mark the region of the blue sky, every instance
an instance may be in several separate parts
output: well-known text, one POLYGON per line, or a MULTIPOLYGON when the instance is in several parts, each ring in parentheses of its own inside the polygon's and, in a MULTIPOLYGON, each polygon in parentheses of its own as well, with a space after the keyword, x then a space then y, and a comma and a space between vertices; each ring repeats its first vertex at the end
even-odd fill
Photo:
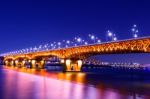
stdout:
POLYGON ((0 2, 0 45, 1 45, 0 49, 0 53, 16 50, 37 45, 65 39, 70 39, 78 35, 82 37, 87 36, 89 33, 93 33, 104 41, 105 39, 106 30, 110 30, 117 34, 119 39, 132 38, 131 31, 130 32, 132 24, 137 24, 139 31, 139 36, 150 36, 150 27, 149 29, 150 23, 150 1, 146 0, 4 0, 0 2))

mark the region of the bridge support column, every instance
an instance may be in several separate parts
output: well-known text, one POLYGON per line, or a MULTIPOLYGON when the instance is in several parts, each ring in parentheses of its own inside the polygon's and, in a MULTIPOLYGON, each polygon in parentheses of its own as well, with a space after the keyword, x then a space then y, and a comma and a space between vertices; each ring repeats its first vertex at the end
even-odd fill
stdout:
POLYGON ((18 60, 15 60, 15 66, 18 67, 18 60))
POLYGON ((10 64, 12 65, 10 66, 15 66, 15 61, 13 59, 10 64))
POLYGON ((7 60, 4 62, 6 66, 10 66, 10 61, 7 60))
POLYGON ((15 59, 14 64, 13 66, 20 67, 18 68, 25 67, 25 65, 26 61, 24 60, 16 60, 15 59))
POLYGON ((39 60, 41 61, 37 61, 36 64, 37 65, 39 69, 44 69, 45 61, 43 60, 39 60))
POLYGON ((41 63, 41 68, 44 69, 45 64, 45 60, 42 60, 41 63))
POLYGON ((15 66, 21 68, 23 65, 22 61, 16 60, 15 61, 15 66))
POLYGON ((22 67, 26 67, 26 60, 23 60, 22 63, 22 67))
POLYGON ((36 60, 31 60, 31 66, 32 68, 36 68, 36 60))
POLYGON ((76 59, 62 59, 61 62, 63 66, 63 68, 64 70, 62 71, 81 71, 82 64, 82 60, 76 59))
POLYGON ((14 66, 16 64, 14 62, 16 61, 12 60, 5 60, 4 63, 5 66, 14 66))
POLYGON ((31 63, 31 64, 33 68, 42 69, 44 68, 45 62, 44 60, 39 60, 41 61, 36 60, 32 60, 31 63))

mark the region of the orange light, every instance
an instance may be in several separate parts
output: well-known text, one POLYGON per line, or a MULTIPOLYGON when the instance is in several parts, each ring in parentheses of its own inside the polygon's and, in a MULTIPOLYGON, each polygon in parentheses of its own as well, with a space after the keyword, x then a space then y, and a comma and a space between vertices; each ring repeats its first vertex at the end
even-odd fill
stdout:
POLYGON ((64 59, 63 60, 62 58, 61 63, 64 63, 64 59))
POLYGON ((71 62, 72 61, 68 59, 67 61, 66 59, 66 65, 69 66, 71 62))
POLYGON ((16 60, 15 62, 17 65, 18 61, 18 60, 16 60))

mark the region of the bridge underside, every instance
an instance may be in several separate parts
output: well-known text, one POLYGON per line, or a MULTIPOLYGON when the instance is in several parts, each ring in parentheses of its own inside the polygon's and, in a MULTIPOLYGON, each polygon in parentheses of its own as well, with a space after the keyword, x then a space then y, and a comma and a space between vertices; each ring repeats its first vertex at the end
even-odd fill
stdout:
POLYGON ((63 69, 63 71, 81 71, 82 61, 83 60, 70 58, 65 59, 67 58, 62 58, 62 59, 55 56, 56 57, 52 56, 41 56, 31 59, 21 57, 21 58, 14 59, 10 58, 11 59, 5 59, 4 61, 4 65, 6 66, 10 66, 22 68, 31 68, 40 69, 44 69, 46 64, 49 62, 53 62, 50 64, 52 65, 56 63, 61 65, 63 69))
MULTIPOLYGON (((6 66, 12 66, 21 68, 22 67, 34 68, 39 69, 44 69, 46 64, 47 64, 47 62, 52 60, 52 61, 54 60, 58 62, 58 65, 59 63, 62 67, 64 72, 65 71, 81 71, 81 68, 83 64, 83 61, 87 59, 92 56, 98 55, 102 55, 106 53, 79 53, 81 54, 75 55, 73 55, 68 58, 59 58, 55 56, 39 56, 35 58, 31 59, 24 58, 20 58, 14 59, 16 60, 9 58, 11 59, 6 59, 4 62, 6 66)), ((130 52, 129 50, 128 54, 131 53, 141 53, 136 51, 134 52, 130 52)), ((116 53, 107 53, 108 54, 118 54, 116 53)), ((125 53, 121 52, 121 53, 125 54, 126 52, 125 53)))

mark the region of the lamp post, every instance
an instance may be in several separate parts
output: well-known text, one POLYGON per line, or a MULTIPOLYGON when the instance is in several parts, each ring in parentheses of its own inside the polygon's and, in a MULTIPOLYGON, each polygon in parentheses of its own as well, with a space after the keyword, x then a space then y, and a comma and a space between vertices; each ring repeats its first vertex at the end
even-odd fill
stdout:
POLYGON ((108 30, 107 32, 106 41, 108 41, 110 39, 111 42, 113 39, 113 33, 112 32, 108 30))
POLYGON ((58 42, 58 48, 61 48, 61 42, 58 42))
POLYGON ((75 39, 77 43, 76 45, 76 43, 73 45, 77 46, 77 44, 81 45, 82 41, 82 38, 78 37, 79 38, 75 38, 75 39))
POLYGON ((67 42, 66 47, 69 47, 70 43, 69 39, 68 41, 67 39, 66 44, 67 42))
POLYGON ((98 44, 102 42, 101 41, 99 38, 97 41, 98 44))
POLYGON ((88 45, 88 42, 84 42, 84 45, 88 45))
POLYGON ((54 49, 53 46, 54 48, 54 44, 52 42, 50 45, 50 49, 54 49))
POLYGON ((90 38, 91 41, 92 39, 94 44, 96 39, 95 35, 91 34, 88 35, 90 38))
POLYGON ((116 34, 113 34, 113 41, 117 41, 117 39, 116 34))
POLYGON ((133 38, 138 38, 138 32, 139 32, 137 28, 137 25, 135 23, 132 27, 131 31, 132 31, 133 38))

